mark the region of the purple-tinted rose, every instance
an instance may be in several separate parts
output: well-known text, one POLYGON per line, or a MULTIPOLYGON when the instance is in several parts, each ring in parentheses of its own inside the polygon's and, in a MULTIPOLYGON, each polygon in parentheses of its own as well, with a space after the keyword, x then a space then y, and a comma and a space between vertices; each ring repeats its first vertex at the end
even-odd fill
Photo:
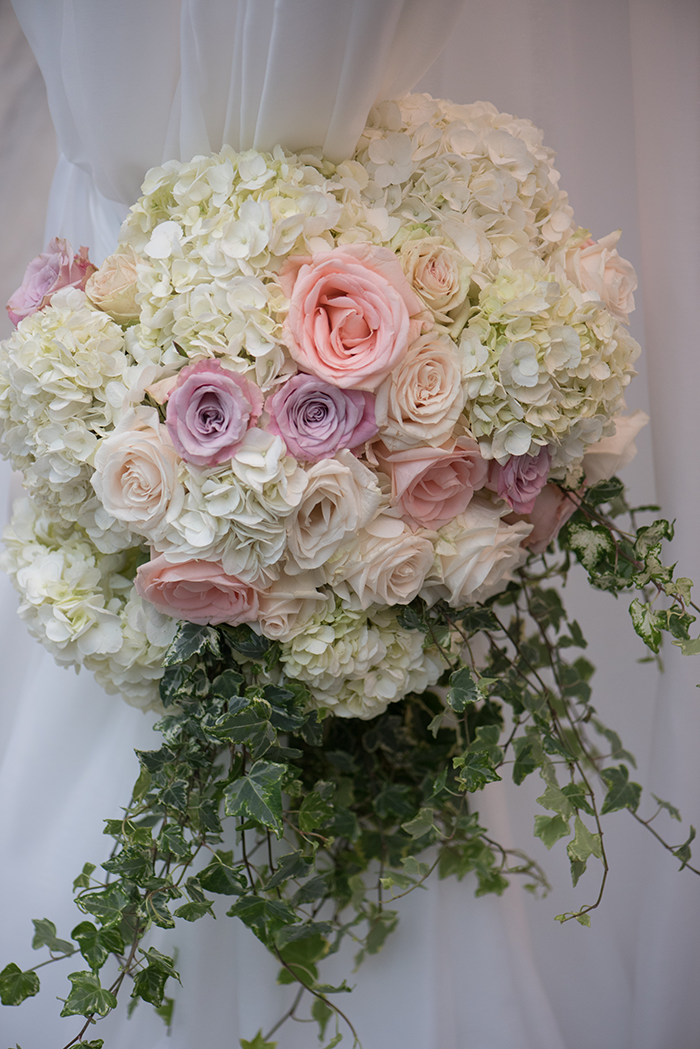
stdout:
POLYGON ((74 255, 70 244, 64 239, 54 238, 49 244, 46 252, 38 256, 28 265, 21 285, 9 300, 6 308, 12 322, 16 325, 24 318, 35 313, 49 305, 53 294, 65 287, 72 287, 83 290, 89 277, 96 271, 96 267, 88 260, 88 248, 81 247, 79 253, 74 255))
POLYGON ((313 462, 333 457, 337 450, 355 448, 376 434, 378 430, 375 418, 374 395, 364 391, 341 389, 314 375, 297 373, 266 401, 266 408, 270 415, 268 430, 282 437, 291 453, 298 459, 313 462))
POLYGON ((166 423, 173 445, 181 457, 195 465, 209 466, 231 459, 246 430, 256 422, 262 410, 263 398, 258 387, 244 377, 226 370, 215 360, 208 360, 183 368, 179 375, 177 385, 169 396, 166 423))
POLYGON ((499 469, 497 481, 497 493, 517 514, 528 514, 532 512, 536 498, 546 483, 551 461, 551 456, 548 448, 544 445, 536 456, 525 455, 513 456, 499 469))

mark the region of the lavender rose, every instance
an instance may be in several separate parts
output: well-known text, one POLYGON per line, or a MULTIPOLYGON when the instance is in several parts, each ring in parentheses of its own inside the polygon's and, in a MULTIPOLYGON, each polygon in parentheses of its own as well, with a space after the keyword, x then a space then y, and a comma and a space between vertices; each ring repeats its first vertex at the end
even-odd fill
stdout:
POLYGON ((83 291, 88 279, 97 269, 88 259, 88 248, 81 247, 79 253, 74 255, 70 244, 64 239, 54 238, 49 244, 46 252, 36 257, 26 268, 22 283, 9 300, 6 309, 11 320, 16 326, 24 318, 35 313, 49 305, 53 294, 65 287, 73 287, 83 291))
POLYGON ((187 461, 199 466, 211 466, 231 458, 248 428, 256 423, 262 410, 263 398, 259 388, 244 377, 224 369, 218 361, 208 360, 183 368, 179 374, 177 386, 169 396, 166 423, 172 441, 179 455, 187 461))
POLYGON ((266 408, 270 415, 269 430, 283 438, 289 451, 298 459, 313 462, 333 457, 338 450, 357 447, 377 433, 373 395, 364 391, 340 389, 313 375, 298 372, 266 401, 266 408))
POLYGON ((525 455, 513 456, 499 468, 497 483, 497 493, 517 514, 528 514, 532 512, 536 498, 546 483, 551 463, 551 456, 548 448, 544 445, 536 456, 525 455))

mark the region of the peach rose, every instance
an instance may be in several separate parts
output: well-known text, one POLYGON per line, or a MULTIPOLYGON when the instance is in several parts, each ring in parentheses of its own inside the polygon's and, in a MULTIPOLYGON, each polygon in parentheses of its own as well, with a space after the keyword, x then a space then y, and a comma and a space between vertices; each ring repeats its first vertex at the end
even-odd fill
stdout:
POLYGON ((252 587, 225 573, 221 563, 203 560, 195 560, 172 564, 162 554, 139 567, 134 583, 137 593, 163 614, 200 625, 213 625, 225 623, 235 626, 256 620, 258 613, 258 592, 252 587))
POLYGON ((140 308, 136 301, 137 283, 137 272, 136 267, 140 259, 132 247, 128 245, 124 251, 109 256, 95 273, 88 280, 85 289, 88 299, 99 309, 107 313, 118 323, 124 325, 134 323, 139 320, 140 308))
POLYGON ((629 323, 629 314, 635 307, 633 292, 637 287, 637 279, 635 271, 631 263, 619 256, 615 247, 622 231, 618 230, 596 242, 590 239, 578 249, 567 255, 567 276, 585 291, 594 291, 604 303, 612 315, 625 324, 629 323))
POLYGON ((588 446, 582 464, 585 473, 587 485, 592 485, 603 479, 607 480, 632 461, 637 451, 634 441, 635 437, 648 422, 649 418, 642 410, 636 410, 628 416, 615 416, 616 433, 612 436, 603 438, 594 444, 588 446))
POLYGON ((416 525, 437 530, 466 509, 475 491, 483 487, 488 477, 488 464, 482 457, 477 442, 467 437, 459 437, 451 447, 420 447, 390 454, 385 457, 377 449, 377 457, 383 469, 390 474, 392 481, 392 501, 410 521, 416 525))
POLYGON ((440 445, 450 438, 465 402, 460 365, 454 344, 448 336, 435 333, 427 333, 416 340, 409 348, 407 354, 376 392, 375 414, 383 442, 390 450, 397 450, 421 443, 440 445))
POLYGON ((416 316, 422 309, 420 301, 410 287, 396 256, 388 249, 366 244, 351 244, 307 257, 291 259, 280 272, 279 280, 291 303, 284 327, 284 337, 290 352, 302 371, 307 371, 339 387, 373 391, 404 356, 408 346, 419 334, 422 320, 416 316))
POLYGON ((523 541, 522 545, 535 554, 543 553, 558 534, 561 528, 577 509, 578 502, 575 493, 563 491, 557 484, 547 483, 536 498, 532 512, 524 516, 510 515, 505 519, 509 522, 529 522, 533 528, 523 541))

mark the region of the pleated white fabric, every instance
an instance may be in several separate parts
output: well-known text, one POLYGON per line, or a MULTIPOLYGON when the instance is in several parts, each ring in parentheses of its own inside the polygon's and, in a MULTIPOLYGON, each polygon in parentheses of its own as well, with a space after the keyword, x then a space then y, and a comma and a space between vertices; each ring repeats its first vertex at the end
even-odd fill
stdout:
MULTIPOLYGON (((668 517, 679 517, 676 553, 682 572, 700 579, 696 533, 700 496, 696 455, 700 426, 695 300, 700 282, 700 60, 700 8, 694 0, 470 0, 444 51, 419 87, 462 102, 487 97, 501 109, 534 119, 560 154, 560 170, 578 219, 598 237, 622 225, 621 251, 636 264, 643 290, 631 328, 647 351, 629 400, 630 407, 651 407, 652 427, 626 477, 640 502, 660 498, 668 517)), ((110 252, 125 205, 136 197, 144 169, 163 160, 233 145, 319 144, 336 157, 350 152, 372 99, 405 91, 435 56, 457 7, 452 3, 336 0, 238 1, 16 0, 18 14, 43 71, 62 153, 51 199, 49 235, 64 234, 99 258, 110 252)), ((503 899, 473 899, 470 881, 439 883, 402 901, 402 924, 382 953, 365 964, 345 1005, 368 1049, 696 1049, 700 1002, 694 983, 700 957, 699 888, 624 812, 612 818, 607 840, 614 866, 602 911, 593 914, 593 930, 554 925, 553 916, 596 891, 591 873, 571 892, 565 858, 537 849, 531 838, 532 800, 540 791, 532 781, 530 802, 501 784, 484 799, 484 814, 500 840, 538 854, 558 888, 546 901, 532 901, 515 886, 503 899)), ((99 820, 117 813, 136 771, 132 747, 154 745, 149 719, 100 693, 89 677, 58 670, 24 633, 5 579, 0 594, 0 654, 4 678, 0 722, 0 809, 2 940, 0 963, 32 964, 29 918, 48 915, 65 935, 77 920, 66 889, 83 860, 101 861, 106 851, 99 820), (38 768, 44 773, 41 791, 32 786, 38 768)), ((625 607, 574 578, 567 597, 590 640, 598 709, 640 759, 640 779, 698 824, 700 712, 695 664, 667 650, 665 675, 635 661, 645 653, 625 621, 625 607)), ((94 1033, 111 1049, 192 1049, 194 1045, 236 1044, 284 1011, 287 993, 269 986, 276 968, 258 943, 224 917, 156 938, 160 947, 180 946, 183 981, 171 1038, 148 1007, 141 1005, 130 1021, 110 1017, 94 1033)), ((40 970, 47 993, 15 1010, 0 1010, 0 1030, 10 1045, 60 1047, 78 1031, 73 1021, 59 1020, 53 994, 66 996, 65 966, 40 970)), ((288 1025, 279 1032, 280 1049, 314 1045, 313 1028, 288 1025)), ((347 971, 348 958, 334 960, 330 979, 347 971)))

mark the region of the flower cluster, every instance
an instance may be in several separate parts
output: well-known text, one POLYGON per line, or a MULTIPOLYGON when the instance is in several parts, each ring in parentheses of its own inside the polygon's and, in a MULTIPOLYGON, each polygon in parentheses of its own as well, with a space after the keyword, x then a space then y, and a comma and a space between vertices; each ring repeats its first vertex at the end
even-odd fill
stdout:
POLYGON ((36 276, 48 263, 37 261, 11 302, 28 306, 0 357, 0 421, 3 443, 42 510, 28 511, 9 533, 8 566, 23 597, 23 614, 60 660, 88 665, 103 684, 146 703, 159 676, 159 660, 175 621, 248 626, 280 644, 282 672, 307 684, 314 704, 344 717, 372 718, 408 692, 437 682, 445 664, 421 633, 400 627, 395 611, 417 598, 461 608, 502 590, 531 549, 548 543, 569 511, 552 480, 581 477, 586 449, 612 437, 639 348, 623 326, 633 305, 634 272, 616 252, 617 233, 597 243, 573 226, 571 210, 538 129, 482 103, 465 107, 415 94, 375 108, 353 158, 335 167, 318 152, 222 152, 151 170, 121 232, 118 251, 79 285, 71 267, 89 263, 60 242, 64 282, 39 296, 36 276))

